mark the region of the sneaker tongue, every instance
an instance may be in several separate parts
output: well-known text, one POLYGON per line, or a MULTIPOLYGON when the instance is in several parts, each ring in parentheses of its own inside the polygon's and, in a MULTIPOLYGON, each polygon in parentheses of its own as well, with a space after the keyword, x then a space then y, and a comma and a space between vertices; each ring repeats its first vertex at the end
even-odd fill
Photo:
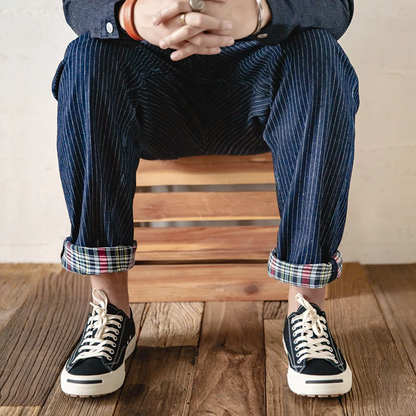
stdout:
MULTIPOLYGON (((306 308, 302 305, 300 305, 296 313, 299 314, 301 314, 306 311, 306 308)), ((322 311, 319 307, 319 306, 313 303, 311 303, 311 305, 320 315, 322 312, 322 311)))
POLYGON ((113 305, 108 303, 107 306, 107 313, 112 314, 117 314, 119 312, 118 308, 113 305))

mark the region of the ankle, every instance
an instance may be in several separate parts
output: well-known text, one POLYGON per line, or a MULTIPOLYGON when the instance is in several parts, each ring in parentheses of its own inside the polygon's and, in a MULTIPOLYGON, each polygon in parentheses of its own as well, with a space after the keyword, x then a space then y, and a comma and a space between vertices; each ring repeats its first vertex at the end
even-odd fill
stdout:
POLYGON ((321 288, 311 289, 312 288, 297 287, 292 285, 289 290, 288 303, 288 310, 287 314, 288 316, 292 313, 297 311, 300 305, 298 301, 297 301, 295 297, 299 292, 309 303, 313 303, 317 305, 322 309, 323 309, 325 298, 325 287, 321 288))
POLYGON ((130 318, 129 296, 128 292, 127 279, 128 281, 127 271, 125 272, 115 273, 111 273, 103 275, 95 276, 91 276, 91 284, 93 289, 96 288, 104 291, 108 298, 108 302, 124 312, 130 318))

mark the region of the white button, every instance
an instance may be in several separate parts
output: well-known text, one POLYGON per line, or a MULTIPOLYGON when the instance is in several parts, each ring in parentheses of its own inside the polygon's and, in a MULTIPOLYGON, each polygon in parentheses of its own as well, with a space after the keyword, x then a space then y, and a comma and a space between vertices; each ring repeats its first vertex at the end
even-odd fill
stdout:
POLYGON ((264 34, 260 34, 256 37, 259 38, 265 38, 269 35, 265 33, 264 34))
POLYGON ((106 27, 107 32, 111 34, 111 32, 112 34, 114 30, 113 25, 111 22, 107 22, 106 27))

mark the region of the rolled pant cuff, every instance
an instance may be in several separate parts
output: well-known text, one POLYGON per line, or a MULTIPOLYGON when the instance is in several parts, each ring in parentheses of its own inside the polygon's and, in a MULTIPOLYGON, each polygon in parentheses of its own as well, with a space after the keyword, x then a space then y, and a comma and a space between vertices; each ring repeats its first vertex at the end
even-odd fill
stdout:
POLYGON ((277 258, 276 253, 276 248, 270 254, 268 265, 268 272, 269 276, 278 280, 298 287, 317 288, 321 288, 333 281, 341 275, 342 269, 342 259, 341 254, 338 250, 327 263, 305 264, 294 264, 283 261, 277 258))
POLYGON ((63 249, 61 255, 61 263, 64 268, 71 272, 87 275, 100 275, 108 273, 112 273, 125 271, 133 267, 135 262, 135 254, 138 242, 134 241, 132 246, 100 247, 85 247, 74 245, 67 238, 63 245, 63 249))

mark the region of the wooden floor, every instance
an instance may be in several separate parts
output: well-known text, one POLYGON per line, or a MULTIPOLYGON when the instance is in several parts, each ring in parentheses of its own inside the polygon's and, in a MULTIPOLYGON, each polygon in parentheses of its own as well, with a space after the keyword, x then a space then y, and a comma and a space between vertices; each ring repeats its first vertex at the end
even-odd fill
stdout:
POLYGON ((111 395, 95 399, 73 399, 60 392, 59 373, 82 331, 85 319, 90 309, 88 279, 69 275, 56 265, 0 265, 0 415, 57 416, 115 415, 119 416, 142 415, 160 416, 179 415, 320 415, 358 415, 415 416, 416 409, 416 265, 362 267, 358 264, 346 264, 342 278, 330 285, 326 308, 332 330, 353 371, 353 387, 350 393, 340 398, 314 399, 295 396, 288 389, 286 379, 287 361, 282 344, 282 330, 287 304, 283 302, 246 301, 234 302, 151 303, 133 305, 134 316, 140 335, 135 355, 128 360, 128 375, 123 389, 111 395))

